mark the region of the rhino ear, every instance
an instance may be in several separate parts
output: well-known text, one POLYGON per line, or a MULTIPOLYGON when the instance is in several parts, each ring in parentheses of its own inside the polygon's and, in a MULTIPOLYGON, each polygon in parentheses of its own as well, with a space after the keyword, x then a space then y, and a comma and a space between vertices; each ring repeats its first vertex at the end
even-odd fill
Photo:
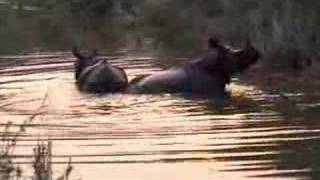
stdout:
POLYGON ((75 57, 79 58, 83 58, 83 57, 77 46, 74 46, 72 50, 72 53, 75 57))
POLYGON ((218 47, 220 42, 219 41, 218 39, 214 37, 210 37, 208 41, 208 44, 209 48, 214 48, 218 47))
POLYGON ((247 37, 245 44, 245 48, 248 49, 254 48, 253 47, 253 45, 250 39, 248 38, 247 37))
POLYGON ((99 55, 99 50, 97 49, 93 49, 91 55, 91 57, 95 57, 99 55))

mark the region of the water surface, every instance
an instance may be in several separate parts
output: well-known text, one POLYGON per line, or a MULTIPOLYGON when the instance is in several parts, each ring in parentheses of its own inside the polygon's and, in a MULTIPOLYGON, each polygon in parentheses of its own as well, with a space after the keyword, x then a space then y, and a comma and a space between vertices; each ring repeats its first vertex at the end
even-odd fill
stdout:
MULTIPOLYGON (((319 93, 309 94, 312 98, 304 101, 304 94, 293 92, 285 95, 289 100, 278 101, 285 98, 277 93, 265 92, 236 79, 229 88, 232 93, 231 100, 223 107, 216 107, 210 101, 202 99, 186 98, 176 95, 163 94, 159 95, 144 95, 122 94, 96 95, 81 93, 75 88, 73 76, 73 58, 70 53, 60 52, 54 53, 37 53, 26 56, 2 57, 2 61, 16 62, 0 68, 0 128, 4 129, 8 121, 13 123, 11 131, 18 130, 20 125, 26 123, 26 132, 20 134, 15 152, 15 162, 30 170, 34 146, 41 140, 51 140, 53 144, 53 159, 55 172, 61 172, 71 156, 74 167, 73 176, 76 178, 100 180, 109 179, 134 180, 171 180, 241 179, 317 179, 319 175, 320 126, 313 114, 319 110, 319 93), (284 108, 288 113, 282 112, 284 108)), ((132 56, 127 51, 106 55, 112 63, 125 69, 131 79, 137 76, 161 70, 161 66, 157 65, 152 57, 132 56)))

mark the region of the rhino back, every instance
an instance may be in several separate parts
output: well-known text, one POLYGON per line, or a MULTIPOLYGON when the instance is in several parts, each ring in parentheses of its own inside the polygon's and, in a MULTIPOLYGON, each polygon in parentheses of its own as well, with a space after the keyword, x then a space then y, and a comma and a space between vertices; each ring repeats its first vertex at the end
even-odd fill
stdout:
POLYGON ((191 88, 190 87, 187 75, 184 69, 182 68, 172 68, 167 70, 153 74, 144 78, 139 82, 137 83, 137 87, 138 87, 140 91, 149 93, 164 92, 178 92, 187 91, 191 88))
POLYGON ((82 90, 96 92, 110 92, 119 90, 124 87, 128 84, 126 74, 122 71, 111 66, 111 64, 103 62, 99 62, 94 65, 89 67, 84 70, 79 79, 80 79, 80 85, 82 90))

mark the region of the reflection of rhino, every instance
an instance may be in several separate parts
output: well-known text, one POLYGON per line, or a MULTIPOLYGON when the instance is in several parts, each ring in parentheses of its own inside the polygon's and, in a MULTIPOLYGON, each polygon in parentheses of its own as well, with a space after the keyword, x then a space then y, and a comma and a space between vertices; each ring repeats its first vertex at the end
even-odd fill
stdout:
POLYGON ((189 93, 208 96, 221 97, 225 96, 225 85, 230 83, 230 76, 238 72, 241 72, 253 64, 259 59, 260 55, 259 51, 253 47, 249 40, 246 44, 246 47, 240 50, 232 50, 232 49, 222 45, 216 39, 209 39, 209 48, 200 54, 200 55, 181 67, 176 67, 141 78, 134 79, 131 84, 133 84, 133 88, 137 91, 143 93, 156 93, 167 92, 171 93, 176 92, 189 93))
POLYGON ((124 70, 120 68, 113 66, 106 60, 97 59, 97 54, 98 53, 94 52, 90 55, 84 56, 86 55, 81 54, 77 48, 74 48, 72 52, 75 57, 77 58, 75 62, 75 78, 79 89, 84 91, 96 93, 100 93, 117 92, 125 90, 128 86, 128 81, 127 76, 124 70))

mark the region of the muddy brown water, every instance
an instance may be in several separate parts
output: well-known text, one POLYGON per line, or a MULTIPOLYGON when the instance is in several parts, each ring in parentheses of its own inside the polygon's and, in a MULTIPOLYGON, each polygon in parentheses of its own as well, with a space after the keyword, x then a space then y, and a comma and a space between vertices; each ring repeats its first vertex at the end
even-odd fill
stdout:
MULTIPOLYGON (((112 94, 102 96, 80 93, 74 85, 73 72, 73 58, 70 53, 38 53, 27 56, 11 57, 2 57, 2 61, 18 62, 14 65, 0 67, 0 115, 2 132, 8 121, 12 122, 11 131, 17 131, 20 125, 27 121, 26 131, 20 134, 14 154, 15 163, 21 164, 27 174, 32 172, 31 166, 33 151, 39 140, 51 140, 53 144, 53 163, 54 172, 62 172, 71 156, 74 168, 72 175, 73 179, 94 180, 174 180, 251 179, 319 179, 320 125, 312 114, 319 109, 316 100, 306 103, 300 102, 295 104, 297 98, 303 99, 303 93, 288 93, 284 98, 289 98, 288 102, 277 104, 277 100, 284 97, 276 93, 269 93, 235 79, 229 88, 232 93, 231 100, 223 107, 214 106, 209 100, 188 98, 175 95, 166 94, 156 95, 112 94), (279 110, 279 106, 289 110, 288 115, 279 110), (304 114, 311 108, 310 116, 304 114), (30 117, 36 114, 35 118, 30 122, 30 117)), ((125 52, 112 56, 111 62, 125 69, 131 79, 137 76, 161 70, 152 57, 134 57, 125 52)))

